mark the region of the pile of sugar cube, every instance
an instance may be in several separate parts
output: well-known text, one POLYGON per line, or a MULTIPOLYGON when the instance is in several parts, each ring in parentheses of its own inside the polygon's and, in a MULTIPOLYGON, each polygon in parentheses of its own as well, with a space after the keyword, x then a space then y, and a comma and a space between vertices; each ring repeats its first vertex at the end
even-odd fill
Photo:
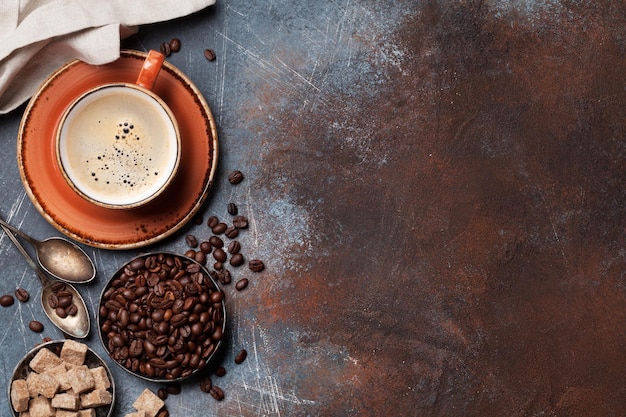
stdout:
POLYGON ((35 355, 29 363, 30 371, 25 379, 16 379, 11 383, 10 397, 13 408, 22 417, 96 417, 96 407, 106 406, 112 403, 111 383, 108 377, 106 369, 102 366, 90 368, 85 364, 87 345, 69 339, 64 341, 59 356, 46 347, 42 347, 35 355))

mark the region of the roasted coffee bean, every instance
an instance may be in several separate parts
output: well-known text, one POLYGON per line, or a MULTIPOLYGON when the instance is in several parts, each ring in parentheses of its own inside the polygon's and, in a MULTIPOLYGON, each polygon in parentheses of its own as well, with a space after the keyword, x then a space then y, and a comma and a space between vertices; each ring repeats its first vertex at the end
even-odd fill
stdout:
POLYGON ((227 258, 227 255, 225 251, 220 247, 221 248, 216 248, 213 252, 213 256, 217 262, 225 262, 227 258))
POLYGON ((247 278, 243 278, 239 280, 238 280, 235 286, 235 287, 239 292, 247 287, 249 282, 247 278))
POLYGON ((170 46, 171 52, 177 52, 179 51, 181 47, 181 43, 180 39, 176 38, 174 38, 169 42, 170 46))
POLYGON ((211 236, 209 239, 209 243, 215 248, 221 248, 224 246, 224 242, 223 241, 220 237, 216 236, 211 236))
POLYGON ((229 270, 225 268, 223 268, 218 271, 218 279, 220 283, 226 285, 231 283, 232 278, 231 274, 229 270))
POLYGON ((65 310, 66 315, 69 316, 75 316, 78 312, 78 307, 74 304, 69 305, 65 310))
POLYGON ((194 248, 198 247, 198 243, 197 239, 194 235, 188 234, 185 238, 186 243, 190 248, 194 248))
POLYGON ((44 327, 42 323, 38 321, 34 320, 31 320, 29 324, 29 329, 34 332, 39 333, 41 333, 44 329, 44 327))
POLYGON ((209 49, 205 49, 204 54, 205 58, 209 61, 213 61, 216 59, 216 55, 213 49, 207 48, 209 49))
POLYGON ((229 226, 224 233, 224 235, 231 239, 233 239, 237 237, 239 233, 239 229, 233 226, 229 226))
POLYGON ((212 244, 208 241, 204 241, 200 243, 200 251, 206 254, 210 254, 212 250, 212 244))
POLYGON ((7 294, 0 296, 0 305, 3 307, 8 307, 14 304, 14 297, 8 294, 7 294))
POLYGON ((207 221, 207 226, 210 228, 212 228, 219 223, 219 221, 218 217, 214 216, 210 216, 207 221))
POLYGON ((208 393, 210 393, 212 386, 213 386, 210 377, 206 376, 200 380, 200 388, 203 392, 208 393))
POLYGON ((194 257, 195 261, 202 265, 206 265, 207 259, 206 255, 205 253, 201 251, 197 251, 194 257))
POLYGON ((67 317, 67 313, 65 308, 59 307, 58 306, 55 310, 55 313, 62 319, 66 318, 67 317))
POLYGON ((244 362, 247 356, 247 352, 246 349, 241 349, 241 350, 236 356, 234 360, 234 361, 236 364, 240 364, 244 362))
POLYGON ((240 253, 235 253, 231 258, 229 261, 229 262, 233 267, 237 267, 242 265, 244 262, 244 258, 242 254, 240 253))
POLYGON ((234 215, 233 216, 238 214, 238 208, 236 204, 234 203, 229 203, 227 206, 227 211, 230 215, 234 215))
POLYGON ((17 290, 16 288, 15 294, 16 298, 21 302, 26 302, 29 300, 30 296, 27 290, 26 290, 22 288, 18 288, 17 290))
POLYGON ((186 256, 190 258, 194 259, 196 254, 196 251, 192 249, 188 249, 184 254, 186 256))
POLYGON ((167 384, 166 387, 167 393, 172 395, 176 395, 180 394, 182 390, 180 385, 176 383, 169 383, 171 384, 167 384))
POLYGON ((200 226, 203 222, 203 215, 199 213, 195 215, 194 215, 192 219, 193 224, 200 226))
POLYGON ((226 223, 220 222, 211 229, 212 231, 215 235, 219 235, 222 234, 227 230, 228 226, 226 223))
POLYGON ((237 228, 238 229, 244 229, 248 227, 248 220, 245 216, 239 215, 238 215, 233 218, 233 226, 237 228))
POLYGON ((162 388, 159 388, 157 392, 157 396, 162 400, 164 401, 167 399, 168 395, 168 394, 165 388, 161 387, 162 388))
POLYGON ((235 170, 230 173, 228 177, 228 181, 233 185, 238 184, 242 181, 244 177, 242 172, 238 170, 235 170))
POLYGON ((233 255, 239 253, 241 248, 241 245, 239 241, 233 240, 235 241, 231 241, 228 246, 228 252, 233 255))
POLYGON ((221 366, 216 368, 215 373, 216 376, 221 377, 225 376, 227 372, 225 368, 221 366))
POLYGON ((167 42, 163 42, 160 46, 160 52, 167 57, 170 56, 171 52, 171 47, 169 43, 167 42))
POLYGON ((51 287, 52 291, 56 293, 57 292, 64 290, 65 290, 66 286, 63 282, 54 282, 51 287))
POLYGON ((155 417, 169 417, 170 415, 168 410, 166 409, 168 408, 162 408, 156 415, 155 417))
POLYGON ((210 390, 210 394, 215 400, 220 401, 224 399, 224 393, 222 389, 214 385, 213 385, 211 389, 210 390))
POLYGON ((261 260, 255 259, 253 259, 248 262, 249 269, 254 272, 260 272, 264 270, 264 264, 261 260))

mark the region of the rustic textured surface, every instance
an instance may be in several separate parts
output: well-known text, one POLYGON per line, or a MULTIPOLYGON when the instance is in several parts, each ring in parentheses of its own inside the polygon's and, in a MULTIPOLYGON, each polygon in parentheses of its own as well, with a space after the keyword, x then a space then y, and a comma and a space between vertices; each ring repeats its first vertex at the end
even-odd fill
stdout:
MULTIPOLYGON (((222 361, 229 374, 214 380, 227 394, 220 404, 201 392, 193 381, 183 386, 183 393, 166 400, 172 415, 267 416, 617 416, 626 414, 625 375, 625 295, 626 141, 626 5, 613 1, 394 1, 393 6, 375 1, 254 3, 237 1, 223 2, 195 16, 144 28, 124 46, 140 49, 153 48, 177 35, 182 41, 181 51, 168 58, 195 81, 214 111, 220 137, 220 174, 203 213, 227 218, 226 203, 235 201, 252 222, 240 239, 247 256, 265 260, 266 272, 249 276, 251 285, 241 293, 228 286, 230 326, 222 361), (247 176, 241 184, 232 187, 225 178, 235 168, 247 176), (232 359, 243 346, 249 350, 247 362, 235 366, 232 359), (208 47, 215 49, 217 60, 209 63, 201 53, 208 47)), ((5 150, 0 167, 1 214, 40 238, 53 232, 24 196, 13 155, 20 111, 0 119, 0 134, 5 150)), ((12 320, 0 334, 0 357, 5 381, 19 357, 41 338, 23 327, 33 317, 43 319, 39 306, 34 302, 0 310, 1 321, 12 320)), ((3 277, 0 292, 12 292, 16 282, 36 293, 38 284, 5 237, 0 237, 3 277)), ((99 268, 99 282, 82 289, 92 307, 106 278, 133 253, 90 250, 99 268)), ((158 388, 113 369, 125 391, 119 394, 118 409, 121 416, 144 387, 158 388)), ((209 237, 207 226, 192 226, 152 249, 185 250, 184 234, 209 237)), ((47 324, 46 335, 61 337, 47 324)), ((99 349, 95 336, 89 343, 99 349)))

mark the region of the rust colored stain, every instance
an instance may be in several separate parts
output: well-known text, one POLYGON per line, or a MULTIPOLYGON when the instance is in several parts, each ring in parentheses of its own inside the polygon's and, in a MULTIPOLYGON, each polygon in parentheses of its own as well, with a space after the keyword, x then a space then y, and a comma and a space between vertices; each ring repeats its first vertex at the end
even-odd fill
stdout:
MULTIPOLYGON (((288 198, 311 215, 309 235, 319 256, 307 258, 305 249, 292 248, 295 265, 263 288, 261 309, 267 309, 276 335, 287 322, 296 327, 294 339, 282 346, 300 362, 275 360, 280 374, 294 381, 299 397, 313 399, 323 415, 482 416, 626 415, 624 388, 626 335, 625 282, 626 155, 625 140, 626 7, 621 2, 518 2, 517 9, 496 1, 428 2, 406 2, 413 8, 391 33, 375 42, 363 34, 353 33, 353 42, 372 66, 348 85, 328 85, 316 96, 303 91, 286 98, 293 104, 271 130, 258 130, 274 143, 274 152, 264 155, 259 178, 282 187, 267 190, 270 199, 288 198), (382 55, 391 43, 399 53, 382 55)), ((277 92, 269 87, 258 94, 269 112, 278 112, 277 92)), ((329 60, 323 70, 340 79, 340 69, 329 60)), ((297 53, 282 52, 282 62, 297 62, 297 53)), ((371 14, 384 13, 384 7, 371 5, 371 14)))

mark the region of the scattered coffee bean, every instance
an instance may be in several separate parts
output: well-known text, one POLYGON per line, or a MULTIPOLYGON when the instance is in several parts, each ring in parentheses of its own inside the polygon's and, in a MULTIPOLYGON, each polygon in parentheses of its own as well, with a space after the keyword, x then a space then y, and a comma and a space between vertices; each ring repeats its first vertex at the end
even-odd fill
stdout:
POLYGON ((251 260, 250 260, 248 264, 250 270, 254 272, 260 272, 264 270, 264 264, 261 260, 255 259, 251 260))
POLYGON ((155 254, 140 258, 143 262, 129 263, 116 274, 104 291, 99 311, 101 332, 104 344, 113 359, 132 372, 151 378, 162 379, 176 379, 188 376, 205 367, 222 339, 224 320, 222 302, 214 302, 215 297, 223 301, 223 295, 199 264, 184 257, 166 254, 155 254))
POLYGON ((204 54, 205 58, 209 61, 213 61, 216 59, 216 55, 214 51, 215 50, 208 48, 210 49, 205 49, 204 54))
POLYGON ((246 278, 241 278, 243 279, 238 280, 235 286, 235 287, 238 291, 242 291, 244 289, 248 286, 249 280, 246 278))
POLYGON ((157 413, 155 417, 169 417, 170 415, 168 410, 166 409, 168 408, 163 408, 157 413))
POLYGON ((238 215, 233 218, 233 226, 237 228, 238 229, 244 229, 248 227, 248 220, 245 216, 239 215, 238 215))
POLYGON ((227 258, 226 252, 221 248, 216 248, 213 252, 213 257, 214 257, 216 261, 221 262, 223 263, 227 258))
POLYGON ((200 388, 203 392, 208 393, 210 393, 212 386, 212 382, 210 378, 211 377, 205 376, 200 381, 200 388))
POLYGON ((167 57, 169 57, 171 54, 171 48, 169 43, 167 42, 163 42, 160 46, 160 52, 167 57))
POLYGON ((244 261, 244 258, 242 254, 240 253, 236 253, 231 257, 229 262, 231 266, 236 267, 243 265, 244 261))
POLYGON ((210 254, 212 250, 212 244, 208 241, 204 241, 200 243, 200 251, 206 254, 210 254))
POLYGON ((170 46, 171 52, 177 52, 179 51, 181 47, 181 43, 180 39, 176 38, 174 38, 169 42, 170 46))
POLYGON ((26 302, 29 300, 30 296, 27 290, 26 290, 22 288, 18 288, 17 290, 16 288, 15 294, 16 298, 21 302, 26 302))
POLYGON ((227 206, 227 211, 230 215, 234 215, 233 216, 238 214, 238 208, 236 204, 234 203, 229 203, 227 206))
POLYGON ((184 254, 186 257, 194 259, 196 254, 196 251, 192 249, 188 249, 184 254))
POLYGON ((247 356, 247 352, 246 349, 241 349, 241 350, 236 356, 234 360, 234 361, 236 364, 240 364, 244 362, 247 356))
POLYGON ((225 368, 221 366, 217 368, 216 367, 215 374, 216 376, 221 377, 225 376, 227 372, 225 368))
POLYGON ((233 226, 229 226, 224 233, 224 235, 231 239, 237 238, 239 231, 240 230, 233 226))
POLYGON ((228 177, 228 181, 233 185, 238 184, 242 181, 244 177, 242 172, 238 170, 235 170, 230 173, 228 177))
POLYGON ((187 245, 191 248, 194 248, 198 247, 198 243, 197 238, 193 235, 190 234, 185 237, 185 241, 187 245))
POLYGON ((217 235, 223 234, 226 230, 228 226, 225 223, 221 222, 220 222, 211 229, 214 234, 217 235))
POLYGON ((213 266, 213 268, 217 271, 219 271, 223 269, 223 264, 222 262, 218 262, 216 261, 213 266))
POLYGON ((44 327, 42 323, 38 321, 34 320, 31 320, 29 324, 29 329, 34 332, 39 333, 41 333, 44 329, 44 327))
POLYGON ((163 401, 167 399, 168 395, 168 394, 165 388, 159 388, 157 392, 158 397, 163 401))
POLYGON ((0 305, 3 307, 8 307, 14 304, 14 297, 8 294, 7 294, 0 296, 0 305))
POLYGON ((241 246, 240 242, 235 240, 234 240, 230 242, 228 246, 228 252, 231 254, 236 254, 240 252, 241 246))
POLYGON ((224 393, 222 389, 214 385, 213 385, 211 389, 210 390, 210 394, 215 400, 220 401, 224 399, 224 393))
POLYGON ((178 395, 180 394, 182 390, 180 385, 176 383, 169 383, 171 384, 167 384, 165 388, 168 394, 174 395, 178 395))
POLYGON ((207 221, 207 226, 212 229, 214 227, 219 223, 219 221, 218 217, 214 216, 210 216, 207 221))
POLYGON ((215 248, 222 248, 224 245, 224 243, 222 239, 217 236, 211 236, 209 240, 209 243, 215 248))

